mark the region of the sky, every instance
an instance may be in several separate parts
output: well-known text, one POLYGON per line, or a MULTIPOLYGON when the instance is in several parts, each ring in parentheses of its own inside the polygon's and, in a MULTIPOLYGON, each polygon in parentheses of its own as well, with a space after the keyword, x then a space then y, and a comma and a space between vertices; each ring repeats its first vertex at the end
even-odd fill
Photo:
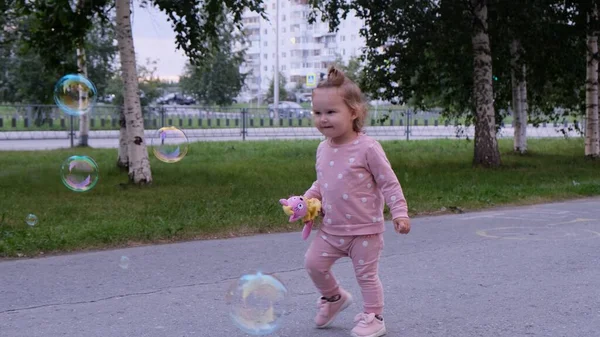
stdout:
POLYGON ((136 53, 137 63, 141 65, 145 65, 148 58, 157 61, 156 68, 157 68, 156 75, 162 79, 177 79, 182 73, 187 59, 182 50, 176 50, 175 39, 175 34, 168 21, 167 17, 164 13, 153 7, 145 8, 140 8, 138 2, 135 1, 136 6, 134 9, 132 17, 132 31, 136 53))

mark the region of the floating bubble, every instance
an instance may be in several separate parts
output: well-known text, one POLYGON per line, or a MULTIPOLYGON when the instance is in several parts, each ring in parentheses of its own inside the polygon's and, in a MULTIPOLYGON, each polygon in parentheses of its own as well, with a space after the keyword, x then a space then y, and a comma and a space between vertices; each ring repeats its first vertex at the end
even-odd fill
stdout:
POLYGON ((270 334, 279 329, 285 312, 284 306, 287 293, 287 289, 281 281, 272 275, 266 275, 259 272, 258 273, 245 275, 241 277, 232 284, 226 295, 227 302, 230 307, 230 316, 237 327, 248 334, 257 335, 263 335, 270 334))
POLYGON ((96 88, 92 82, 82 75, 78 74, 69 74, 62 77, 56 84, 54 90, 54 101, 62 111, 69 115, 76 116, 80 116, 89 112, 95 104, 97 97, 97 92, 96 88))
POLYGON ((156 132, 151 139, 151 145, 153 149, 153 152, 157 159, 167 163, 174 163, 183 159, 188 151, 188 139, 184 132, 177 128, 172 126, 167 127, 163 127, 156 132))
POLYGON ((120 260, 119 265, 122 269, 127 269, 129 265, 129 258, 125 256, 122 256, 120 260))
POLYGON ((37 216, 33 214, 28 214, 25 220, 28 225, 32 227, 36 225, 38 220, 37 216))
POLYGON ((77 192, 84 192, 93 188, 96 184, 98 180, 98 167, 95 161, 91 158, 87 156, 72 156, 63 162, 61 169, 61 176, 63 184, 70 189, 77 192))

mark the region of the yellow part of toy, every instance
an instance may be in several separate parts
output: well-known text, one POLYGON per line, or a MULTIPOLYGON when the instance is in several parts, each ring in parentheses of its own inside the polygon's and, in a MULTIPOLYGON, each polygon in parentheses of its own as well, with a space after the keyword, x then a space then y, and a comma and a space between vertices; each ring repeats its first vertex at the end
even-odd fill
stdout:
POLYGON ((318 216, 321 209, 321 201, 315 198, 312 198, 307 200, 307 209, 308 207, 307 214, 303 217, 303 221, 309 221, 314 219, 318 216))
POLYGON ((292 215, 293 213, 291 206, 282 206, 283 210, 286 215, 292 215))

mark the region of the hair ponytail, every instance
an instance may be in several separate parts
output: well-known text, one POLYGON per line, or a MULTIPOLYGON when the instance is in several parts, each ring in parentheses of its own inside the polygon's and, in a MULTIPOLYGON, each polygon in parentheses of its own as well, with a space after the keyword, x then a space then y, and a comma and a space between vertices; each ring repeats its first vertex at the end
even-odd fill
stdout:
POLYGON ((334 86, 338 87, 342 85, 347 78, 343 72, 339 69, 334 66, 331 66, 328 71, 327 77, 327 81, 333 86, 334 86))

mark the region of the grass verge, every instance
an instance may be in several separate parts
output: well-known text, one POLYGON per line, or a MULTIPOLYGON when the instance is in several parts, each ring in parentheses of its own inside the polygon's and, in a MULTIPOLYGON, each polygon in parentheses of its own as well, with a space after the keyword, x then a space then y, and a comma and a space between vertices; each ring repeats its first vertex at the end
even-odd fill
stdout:
MULTIPOLYGON (((125 184, 128 176, 116 168, 116 150, 96 149, 77 149, 31 152, 0 152, 0 257, 26 256, 149 243, 232 236, 279 231, 301 230, 301 223, 289 224, 278 203, 279 198, 302 193, 309 187, 315 177, 314 160, 317 141, 214 142, 192 143, 187 156, 180 163, 168 164, 150 158, 155 182, 150 187, 140 188, 125 184), (93 190, 85 193, 73 193, 62 185, 59 172, 62 161, 74 153, 92 156, 100 166, 100 181, 93 190), (30 212, 39 218, 37 225, 29 228, 24 219, 30 212)), ((530 153, 524 156, 511 154, 511 140, 500 140, 504 167, 495 170, 473 169, 471 163, 473 142, 453 140, 407 141, 382 142, 404 189, 412 216, 437 213, 457 207, 472 210, 498 205, 527 204, 587 196, 600 195, 600 161, 589 161, 583 157, 583 139, 540 139, 529 141, 530 153)))

